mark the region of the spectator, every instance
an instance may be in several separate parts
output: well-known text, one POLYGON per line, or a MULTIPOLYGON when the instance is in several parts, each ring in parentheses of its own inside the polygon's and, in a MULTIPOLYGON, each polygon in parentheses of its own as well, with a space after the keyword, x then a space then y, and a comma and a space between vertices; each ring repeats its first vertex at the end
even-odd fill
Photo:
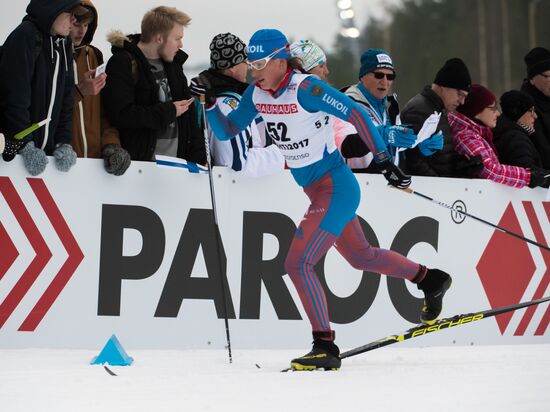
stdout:
POLYGON ((316 75, 325 82, 328 82, 328 76, 330 72, 328 68, 328 64, 326 55, 319 45, 309 40, 298 40, 290 45, 290 51, 293 57, 299 58, 302 64, 302 67, 305 72, 316 75))
MULTIPOLYGON (((223 33, 215 36, 210 44, 210 57, 211 67, 202 73, 191 81, 191 91, 199 95, 204 93, 200 78, 206 78, 213 88, 216 98, 216 103, 223 114, 226 115, 237 108, 243 93, 249 85, 246 81, 248 68, 246 63, 247 59, 246 46, 241 39, 230 33, 223 33)), ((265 124, 259 115, 246 129, 238 134, 235 139, 226 142, 215 138, 212 130, 208 128, 209 142, 213 165, 230 167, 234 170, 250 176, 260 176, 272 174, 283 170, 285 161, 278 148, 269 140, 269 145, 266 146, 265 124)))
POLYGON ((530 95, 520 91, 512 90, 503 94, 500 99, 500 103, 503 115, 498 118, 496 127, 493 131, 494 137, 494 144, 497 150, 499 161, 504 164, 526 168, 537 167, 542 167, 542 161, 539 154, 530 138, 535 131, 534 127, 537 116, 535 112, 534 101, 530 95))
MULTIPOLYGON (((397 117, 399 113, 399 106, 396 93, 389 95, 396 77, 396 72, 391 58, 386 51, 379 49, 369 49, 361 55, 361 64, 359 74, 359 82, 347 88, 344 92, 365 109, 388 147, 388 152, 395 156, 397 148, 411 148, 415 144, 417 137, 412 129, 396 125, 397 117)), ((357 137, 352 135, 345 139, 341 146, 345 157, 352 157, 365 156, 359 159, 350 159, 356 162, 363 162, 367 172, 378 172, 379 168, 372 161, 372 155, 367 154, 366 147, 357 137)), ((440 150, 443 143, 442 135, 438 134, 420 143, 420 149, 427 157, 435 151, 440 150)))
POLYGON ((95 69, 103 63, 103 56, 100 50, 91 45, 97 27, 98 19, 97 11, 91 0, 83 0, 82 5, 88 10, 86 14, 78 15, 70 33, 74 48, 74 62, 75 81, 74 94, 75 102, 73 114, 73 137, 71 143, 78 157, 95 158, 105 157, 105 167, 106 171, 115 175, 122 175, 130 165, 130 157, 127 151, 121 147, 118 132, 115 128, 109 126, 101 105, 100 91, 105 87, 106 77, 104 73, 96 76, 95 69))
POLYGON ((527 78, 520 89, 531 96, 535 102, 535 109, 537 116, 534 127, 535 131, 531 137, 542 159, 543 167, 550 170, 550 51, 542 47, 536 47, 529 52, 525 57, 525 61, 527 68, 527 78))
POLYGON ((198 117, 182 66, 187 59, 188 55, 181 50, 184 29, 191 20, 188 15, 172 7, 159 6, 146 13, 141 24, 142 33, 128 36, 116 31, 109 34, 108 39, 111 43, 113 55, 107 64, 107 82, 102 95, 104 108, 110 123, 119 130, 122 147, 129 152, 133 160, 152 161, 155 154, 177 157, 200 164, 206 164, 205 145, 203 135, 198 123, 198 117))
POLYGON ((9 35, 3 46, 0 67, 0 122, 7 141, 3 157, 8 161, 13 159, 16 153, 21 153, 27 171, 35 177, 44 171, 48 162, 47 155, 54 155, 56 168, 67 172, 76 162, 76 155, 70 145, 71 138, 73 101, 72 90, 73 67, 71 63, 73 54, 69 34, 76 15, 86 11, 77 0, 31 0, 26 10, 27 14, 20 25, 9 35), (33 125, 48 119, 45 125, 19 140, 14 139, 16 135, 33 125))
POLYGON ((519 188, 528 186, 532 188, 545 185, 548 172, 537 168, 524 168, 516 166, 501 164, 497 156, 493 141, 491 129, 496 126, 497 119, 500 114, 497 107, 495 95, 488 89, 478 84, 474 84, 463 105, 458 107, 458 113, 449 113, 449 121, 453 136, 453 144, 457 152, 469 156, 481 155, 485 166, 478 176, 492 181, 519 188))
POLYGON ((409 174, 425 176, 456 177, 472 177, 477 175, 483 166, 480 158, 468 158, 458 154, 453 149, 452 134, 447 117, 448 113, 455 111, 458 106, 463 103, 470 89, 471 81, 468 69, 463 61, 457 57, 448 60, 437 73, 431 86, 425 86, 423 90, 409 101, 401 112, 401 121, 411 127, 418 133, 426 119, 435 112, 442 113, 437 128, 437 132, 441 131, 443 135, 443 148, 430 156, 426 156, 417 148, 406 151, 402 165, 409 174))
MULTIPOLYGON (((375 173, 380 171, 373 161, 373 155, 358 134, 353 125, 331 115, 335 138, 335 142, 350 168, 357 172, 371 172, 375 173)), ((329 73, 326 56, 319 46, 308 40, 299 40, 290 46, 291 53, 302 61, 304 70, 308 73, 318 75, 324 82, 328 81, 327 77, 329 73)), ((373 116, 371 105, 357 86, 353 85, 346 89, 351 90, 358 93, 346 93, 366 110, 387 145, 390 134, 390 126, 379 123, 379 116, 373 116)), ((395 139, 401 139, 400 143, 411 147, 417 137, 411 132, 405 132, 400 128, 392 128, 391 140, 395 143, 395 139)), ((362 61, 370 56, 366 57, 373 48, 363 55, 362 61)), ((373 60, 372 64, 374 69, 375 64, 373 60)), ((387 112, 385 105, 383 111, 387 112)), ((361 78, 362 82, 366 75, 361 78)), ((358 83, 363 88, 362 83, 358 83)))

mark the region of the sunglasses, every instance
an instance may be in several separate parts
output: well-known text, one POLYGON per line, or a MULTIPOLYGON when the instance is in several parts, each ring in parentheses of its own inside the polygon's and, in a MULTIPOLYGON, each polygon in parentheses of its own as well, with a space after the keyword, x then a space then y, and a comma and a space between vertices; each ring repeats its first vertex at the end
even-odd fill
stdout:
POLYGON ((378 72, 374 71, 376 72, 371 72, 374 76, 376 79, 380 80, 384 78, 385 76, 388 81, 392 81, 395 80, 396 76, 396 74, 395 73, 391 73, 389 74, 381 72, 378 72))
POLYGON ((250 69, 259 70, 263 70, 267 65, 270 60, 281 51, 285 49, 288 45, 286 45, 282 47, 273 51, 272 53, 265 57, 261 59, 252 61, 247 61, 247 65, 248 65, 250 69))

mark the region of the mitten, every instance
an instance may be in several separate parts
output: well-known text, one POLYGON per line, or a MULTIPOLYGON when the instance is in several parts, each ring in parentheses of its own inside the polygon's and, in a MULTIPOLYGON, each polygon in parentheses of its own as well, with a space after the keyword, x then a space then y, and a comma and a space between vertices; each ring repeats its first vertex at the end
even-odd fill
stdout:
POLYGON ((75 165, 77 160, 77 156, 71 145, 67 144, 58 144, 55 149, 53 153, 55 160, 55 165, 58 170, 64 172, 68 172, 71 167, 75 165))
POLYGON ((4 161, 10 161, 14 159, 16 155, 22 147, 23 147, 24 143, 23 141, 7 138, 5 140, 5 146, 2 154, 4 161))
POLYGON ((130 165, 131 161, 130 153, 123 148, 117 144, 107 144, 103 149, 102 154, 104 161, 105 170, 109 173, 114 175, 119 176, 123 175, 130 165))
POLYGON ((19 152, 23 158, 25 167, 31 176, 36 176, 44 172, 45 168, 48 163, 48 159, 46 153, 41 149, 35 147, 34 141, 29 141, 19 152))

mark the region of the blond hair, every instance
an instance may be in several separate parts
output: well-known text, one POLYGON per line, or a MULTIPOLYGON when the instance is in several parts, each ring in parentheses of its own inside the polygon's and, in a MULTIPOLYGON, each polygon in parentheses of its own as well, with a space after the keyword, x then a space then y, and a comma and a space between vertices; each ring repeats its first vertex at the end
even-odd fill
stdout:
POLYGON ((176 9, 175 7, 159 6, 148 11, 143 17, 141 25, 141 41, 147 43, 151 41, 156 35, 161 34, 165 38, 166 38, 175 25, 178 24, 187 27, 192 19, 187 14, 176 9))

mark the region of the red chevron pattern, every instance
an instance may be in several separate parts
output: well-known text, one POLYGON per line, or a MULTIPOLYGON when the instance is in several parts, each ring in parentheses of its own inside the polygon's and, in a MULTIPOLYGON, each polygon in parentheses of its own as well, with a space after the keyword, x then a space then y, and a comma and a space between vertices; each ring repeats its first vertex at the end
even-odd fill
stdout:
MULTIPOLYGON (((78 267, 84 256, 62 215, 42 179, 28 179, 29 184, 64 247, 68 254, 67 259, 19 329, 21 331, 34 331, 51 307, 78 267)), ((41 274, 53 255, 12 182, 8 177, 0 177, 0 190, 13 214, 35 253, 35 256, 4 300, 0 305, 0 328, 4 325, 41 274)), ((0 260, 0 279, 4 276, 15 261, 19 253, 4 227, 0 225, 0 247, 3 251, 8 250, 7 254, 2 253, 0 260)))
MULTIPOLYGON (((492 308, 519 302, 522 298, 532 280, 536 270, 536 266, 527 243, 509 236, 502 232, 495 231, 484 251, 476 268, 492 308)), ((537 242, 547 246, 548 243, 532 202, 525 201, 521 203, 525 210, 529 223, 537 242)), ((542 260, 547 268, 535 290, 532 299, 538 299, 543 297, 550 284, 550 253, 541 249, 542 260)), ((521 226, 513 207, 510 202, 498 224, 518 234, 523 234, 521 226)), ((524 336, 538 307, 532 306, 525 311, 518 326, 514 332, 514 336, 524 336)), ((544 335, 550 321, 550 309, 549 307, 535 331, 534 335, 544 335)), ((511 313, 497 316, 496 318, 500 331, 504 334, 513 315, 511 313)), ((542 203, 547 217, 550 222, 550 203, 542 203)))

